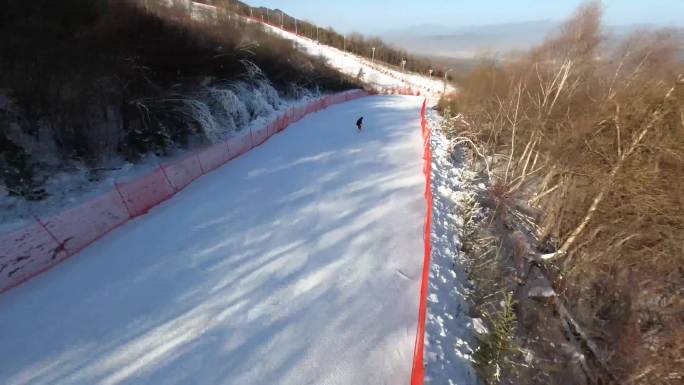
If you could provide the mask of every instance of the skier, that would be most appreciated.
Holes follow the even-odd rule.
[[[363,124],[363,117],[360,117],[356,122],[356,124],[358,131],[361,131]]]

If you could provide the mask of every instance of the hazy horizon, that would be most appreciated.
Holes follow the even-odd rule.
[[[390,3],[378,1],[349,0],[341,4],[333,4],[311,0],[254,0],[247,2],[253,6],[262,6],[281,9],[287,13],[301,19],[311,20],[322,26],[330,26],[343,33],[358,32],[365,34],[384,35],[395,31],[423,25],[453,29],[513,23],[521,23],[545,21],[558,22],[570,17],[578,6],[586,2],[582,0],[572,0],[560,2],[543,2],[536,0],[519,0],[514,2],[502,0],[489,0],[476,3],[464,1],[434,0],[428,4],[399,0]],[[684,27],[684,20],[680,17],[684,12],[684,2],[676,0],[654,0],[647,3],[634,0],[603,0],[605,25],[620,26],[624,25],[645,24],[661,27]]]

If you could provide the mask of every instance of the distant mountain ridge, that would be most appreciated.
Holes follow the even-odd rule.
[[[414,53],[422,55],[468,58],[483,52],[498,53],[525,50],[543,42],[546,37],[561,28],[562,22],[553,20],[537,20],[539,21],[519,22],[480,26],[447,27],[443,25],[427,24],[412,26],[399,30],[388,31],[381,36],[390,43]],[[643,29],[648,30],[656,29],[661,27],[648,24],[607,26],[605,30],[611,40],[621,39],[636,31]],[[684,36],[684,29],[678,28],[674,32]]]

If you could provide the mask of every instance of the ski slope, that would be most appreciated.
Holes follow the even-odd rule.
[[[409,88],[419,91],[423,94],[436,94],[444,91],[453,92],[455,88],[436,78],[432,79],[415,73],[398,71],[378,63],[373,63],[369,60],[361,57],[315,41],[267,24],[262,24],[266,30],[283,38],[291,40],[303,51],[311,55],[323,57],[330,66],[347,75],[355,77],[362,73],[360,80],[380,92],[394,88]]]
[[[436,99],[440,94],[456,92],[456,88],[439,78],[411,72],[398,70],[400,63],[395,63],[397,67],[392,67],[379,61],[374,62],[364,57],[323,44],[311,39],[254,18],[236,15],[246,22],[260,24],[266,31],[292,41],[296,47],[310,55],[321,57],[332,67],[349,76],[356,77],[368,86],[379,92],[384,93],[396,89],[410,89],[432,98]],[[219,7],[187,0],[189,13],[194,19],[205,22],[209,22],[219,14]]]
[[[29,384],[192,384],[289,385],[408,384],[417,319],[421,265],[423,258],[422,230],[425,208],[419,111],[422,97],[374,96],[338,105],[309,116],[257,148],[200,179],[174,197],[108,235],[72,259],[0,297],[0,383],[8,385]],[[364,115],[365,129],[358,134],[353,122]]]

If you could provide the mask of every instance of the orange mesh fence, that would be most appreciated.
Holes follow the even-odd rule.
[[[414,350],[413,363],[411,377],[411,385],[423,385],[425,372],[424,363],[424,344],[427,302],[431,249],[431,240],[430,235],[431,231],[432,213],[433,202],[431,188],[431,158],[430,129],[425,118],[426,108],[426,100],[424,100],[421,110],[421,123],[422,135],[424,143],[424,165],[423,170],[425,177],[425,197],[427,205],[427,210],[425,220],[423,238],[424,236],[424,251],[419,308],[418,322]]]
[[[73,255],[130,219],[147,213],[151,208],[168,199],[198,178],[250,150],[305,116],[331,105],[370,95],[360,89],[320,98],[302,107],[292,108],[267,125],[243,131],[225,142],[214,145],[167,165],[163,165],[149,174],[131,181],[115,182],[112,190],[47,218],[35,217],[35,223],[8,234],[0,234],[0,293],[5,292]]]

